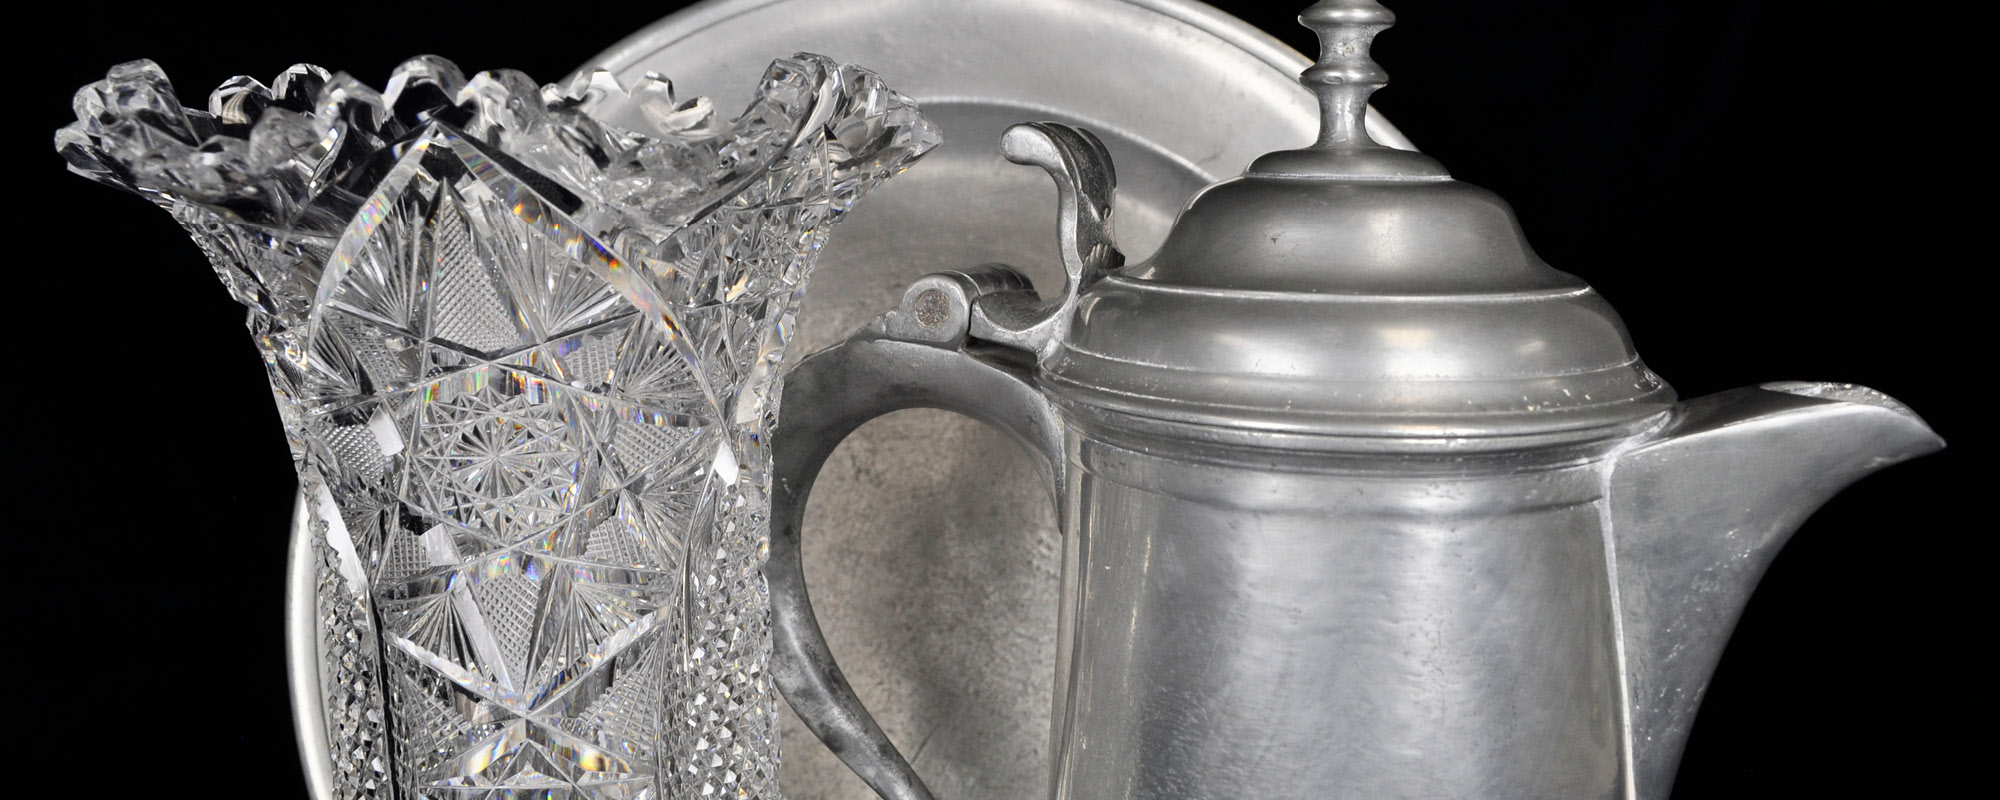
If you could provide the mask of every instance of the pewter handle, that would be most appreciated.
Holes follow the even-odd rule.
[[[1059,296],[1042,301],[1018,272],[1001,264],[930,275],[913,283],[900,305],[842,344],[804,359],[785,379],[782,416],[772,440],[774,472],[769,555],[765,567],[773,616],[772,676],[786,698],[810,730],[880,795],[891,800],[931,800],[931,793],[855,695],[836,664],[811,607],[802,560],[802,519],[812,485],[823,463],[844,438],[870,419],[905,408],[940,408],[969,416],[1000,430],[1036,456],[1059,508],[1064,498],[1063,423],[1054,405],[1035,387],[1032,371],[1036,362],[1050,353],[1074,309],[1080,290],[1123,261],[1112,243],[1110,216],[1114,177],[1105,147],[1089,132],[1054,123],[1030,123],[1009,128],[1001,146],[1012,161],[1041,167],[1055,179],[1059,197],[1058,232],[1067,283]]]
[[[1025,379],[1017,367],[927,345],[883,339],[849,341],[805,360],[785,379],[783,416],[773,441],[774,473],[769,557],[765,567],[773,614],[774,650],[770,665],[777,685],[808,728],[882,797],[894,800],[931,800],[929,791],[864,708],[835,663],[811,608],[801,557],[801,522],[812,483],[824,461],[848,434],[874,417],[907,408],[942,408],[970,416],[1003,431],[1034,454],[1059,491],[1063,428],[1053,407]]]

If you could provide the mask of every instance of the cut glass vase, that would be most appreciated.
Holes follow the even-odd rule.
[[[121,65],[76,95],[77,122],[58,131],[55,144],[75,172],[155,201],[192,234],[233,296],[244,305],[275,394],[307,507],[316,571],[324,720],[336,798],[777,798],[776,692],[765,672],[769,614],[763,577],[769,471],[766,441],[778,414],[779,370],[818,247],[857,198],[940,141],[915,107],[866,71],[804,54],[772,63],[751,106],[735,122],[718,122],[704,101],[678,102],[666,81],[650,78],[629,92],[602,72],[539,88],[518,72],[492,71],[466,79],[449,61],[420,57],[402,65],[382,92],[307,64],[289,69],[268,86],[240,76],[214,91],[205,111],[182,108],[161,70],[145,60]],[[628,132],[598,120],[613,105],[635,110],[648,129]]]

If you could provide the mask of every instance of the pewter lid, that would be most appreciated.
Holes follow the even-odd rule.
[[[1112,272],[1083,293],[1068,332],[1043,364],[1047,385],[1070,401],[1126,419],[1263,431],[1396,440],[1420,446],[1478,447],[1480,440],[1591,438],[1653,416],[1673,401],[1673,391],[1641,363],[1616,312],[1581,280],[1547,266],[1530,249],[1509,206],[1492,192],[1455,180],[1430,156],[1378,146],[1367,134],[1363,118],[1368,99],[1388,78],[1367,54],[1373,37],[1393,23],[1393,15],[1372,0],[1322,0],[1299,17],[1321,37],[1321,57],[1300,78],[1321,100],[1320,140],[1304,149],[1271,153],[1257,159],[1243,176],[1207,187],[1192,199],[1153,258]]]

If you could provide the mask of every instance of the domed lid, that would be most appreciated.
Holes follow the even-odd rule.
[[[1368,97],[1388,79],[1368,54],[1370,42],[1395,19],[1374,0],[1322,0],[1300,16],[1321,38],[1320,60],[1300,76],[1322,103],[1322,131],[1313,146],[1263,155],[1242,176],[1207,187],[1190,201],[1162,248],[1149,261],[1115,270],[1083,292],[1065,336],[1043,362],[1043,377],[1056,394],[1124,418],[1252,431],[1326,435],[1457,448],[1513,441],[1595,437],[1652,416],[1673,401],[1672,390],[1639,361],[1619,316],[1583,281],[1547,266],[1530,249],[1509,206],[1492,192],[1453,180],[1436,159],[1375,144],[1363,124]]]

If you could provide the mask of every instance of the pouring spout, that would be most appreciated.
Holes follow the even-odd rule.
[[[1608,480],[1609,544],[1615,571],[1628,703],[1627,729],[1632,757],[1630,790],[1638,799],[1665,800],[1704,690],[1745,604],[1775,553],[1806,518],[1835,493],[1874,470],[1940,449],[1944,443],[1912,410],[1880,392],[1853,385],[1789,382],[1742,389],[1680,403],[1660,432],[1615,457]]]

